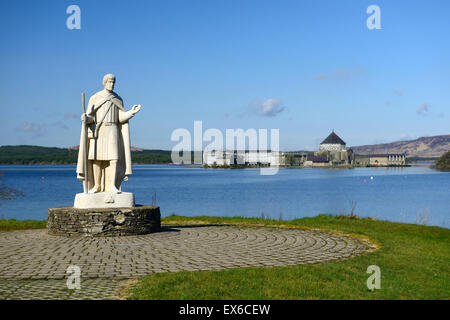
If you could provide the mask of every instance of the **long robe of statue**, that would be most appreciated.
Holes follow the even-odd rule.
[[[81,132],[79,153],[78,156],[77,171],[76,169],[78,179],[85,180],[86,175],[85,156],[86,151],[88,155],[88,181],[87,186],[89,193],[108,192],[120,193],[122,181],[126,180],[132,173],[129,128],[128,122],[139,110],[141,105],[135,106],[129,111],[125,111],[121,97],[111,90],[114,88],[115,78],[113,75],[106,75],[103,81],[105,89],[94,94],[89,100]],[[87,123],[87,130],[84,129]]]

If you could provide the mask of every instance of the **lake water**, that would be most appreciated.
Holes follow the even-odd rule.
[[[356,203],[355,212],[360,216],[400,222],[417,223],[426,219],[425,224],[442,226],[448,228],[450,213],[450,173],[433,170],[426,165],[420,165],[404,168],[309,169],[280,169],[277,175],[269,176],[260,175],[260,169],[237,169],[231,170],[209,169],[164,165],[133,165],[133,174],[128,181],[122,184],[122,191],[134,192],[137,204],[151,204],[153,195],[156,194],[156,204],[161,207],[162,216],[167,216],[173,213],[188,216],[206,215],[211,216],[226,216],[267,217],[286,220],[325,213],[330,214],[350,213],[352,203]],[[0,201],[0,218],[31,219],[46,219],[48,207],[72,206],[75,193],[82,192],[82,183],[76,180],[75,165],[2,165],[0,169],[4,175],[0,179],[0,183],[25,192],[25,196],[9,201]]]

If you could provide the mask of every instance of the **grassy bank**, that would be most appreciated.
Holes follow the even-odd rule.
[[[306,218],[290,221],[283,221],[260,219],[237,218],[197,217],[190,218],[175,216],[164,218],[163,223],[199,223],[261,225],[275,225],[287,228],[318,228],[343,232],[368,237],[378,243],[379,247],[377,251],[346,260],[321,264],[280,267],[265,267],[211,271],[159,273],[147,276],[139,280],[127,293],[128,299],[446,299],[450,298],[450,279],[449,275],[450,249],[450,229],[363,219],[345,219],[322,215],[312,218]],[[378,265],[381,269],[381,289],[373,292],[367,289],[366,282],[369,275],[366,271],[369,265]]]
[[[46,226],[46,221],[29,220],[25,220],[5,219],[0,219],[0,231],[10,231],[14,230],[33,229],[38,229],[45,228]]]
[[[222,271],[202,271],[153,274],[140,279],[121,294],[129,299],[450,299],[450,230],[444,228],[361,219],[351,219],[321,215],[316,217],[286,221],[252,218],[188,217],[172,216],[161,219],[163,224],[233,224],[255,226],[276,226],[284,228],[318,228],[324,230],[332,230],[369,238],[379,246],[378,250],[346,260],[313,265],[306,265],[279,267],[264,267],[226,270]],[[0,230],[8,230],[45,227],[45,221],[26,221],[0,220]],[[367,289],[366,282],[369,276],[366,272],[368,265],[378,265],[381,270],[381,289],[372,291]]]

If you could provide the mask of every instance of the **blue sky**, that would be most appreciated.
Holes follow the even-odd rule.
[[[102,89],[101,79],[105,73],[114,73],[117,77],[116,92],[123,97],[127,109],[139,102],[143,108],[131,123],[132,145],[152,149],[171,149],[176,143],[169,140],[173,129],[185,128],[193,132],[193,120],[202,120],[204,129],[217,128],[225,132],[225,128],[279,128],[281,150],[315,149],[333,128],[350,146],[393,141],[449,133],[450,117],[450,2],[446,0],[418,1],[363,1],[283,1],[220,0],[164,1],[18,1],[1,1],[0,8],[0,36],[2,44],[0,64],[0,90],[2,98],[2,113],[0,131],[0,145],[27,144],[64,147],[77,145],[79,141],[82,91],[90,95]],[[66,26],[66,7],[76,3],[81,9],[81,30],[69,30]],[[368,30],[366,8],[373,3],[381,8],[381,30]]]

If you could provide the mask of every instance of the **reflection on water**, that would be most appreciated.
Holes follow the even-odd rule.
[[[138,204],[151,204],[154,195],[164,217],[173,213],[186,216],[201,215],[262,217],[291,219],[324,213],[335,214],[350,213],[352,203],[356,203],[355,213],[364,217],[370,216],[379,219],[412,223],[423,223],[448,227],[448,217],[450,213],[450,173],[436,171],[423,164],[415,164],[406,168],[307,169],[280,169],[278,174],[273,176],[261,176],[259,169],[238,169],[230,170],[193,168],[165,165],[133,165],[134,173],[127,182],[122,183],[123,190],[133,192]],[[7,185],[26,192],[26,197],[0,203],[0,217],[22,219],[46,219],[48,207],[72,205],[75,193],[82,192],[82,184],[76,179],[75,166],[53,165],[55,166],[0,166],[3,173],[2,182]]]

